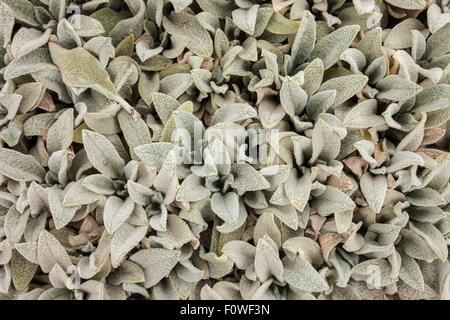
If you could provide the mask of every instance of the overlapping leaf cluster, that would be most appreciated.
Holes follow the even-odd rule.
[[[0,298],[8,299],[450,299],[450,266],[448,252],[450,241],[450,166],[448,126],[450,115],[450,3],[446,0],[123,0],[1,0],[0,5]],[[257,158],[250,151],[255,144],[258,148]]]

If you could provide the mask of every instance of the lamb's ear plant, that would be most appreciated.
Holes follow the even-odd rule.
[[[450,241],[450,157],[449,153],[450,85],[450,2],[445,0],[349,0],[343,1],[271,0],[101,0],[72,1],[2,0],[0,8],[0,299],[40,300],[213,299],[383,300],[388,299],[450,299],[450,267],[448,248]]]

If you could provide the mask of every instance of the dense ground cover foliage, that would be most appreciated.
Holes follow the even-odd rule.
[[[0,299],[450,299],[450,264],[448,258],[450,226],[450,169],[448,121],[450,117],[450,1],[446,0],[99,0],[2,0],[0,8]]]

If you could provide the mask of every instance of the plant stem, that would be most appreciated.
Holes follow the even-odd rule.
[[[114,100],[122,106],[132,117],[132,118],[136,121],[141,118],[140,114],[137,112],[135,110],[127,101],[118,95],[115,95]]]

